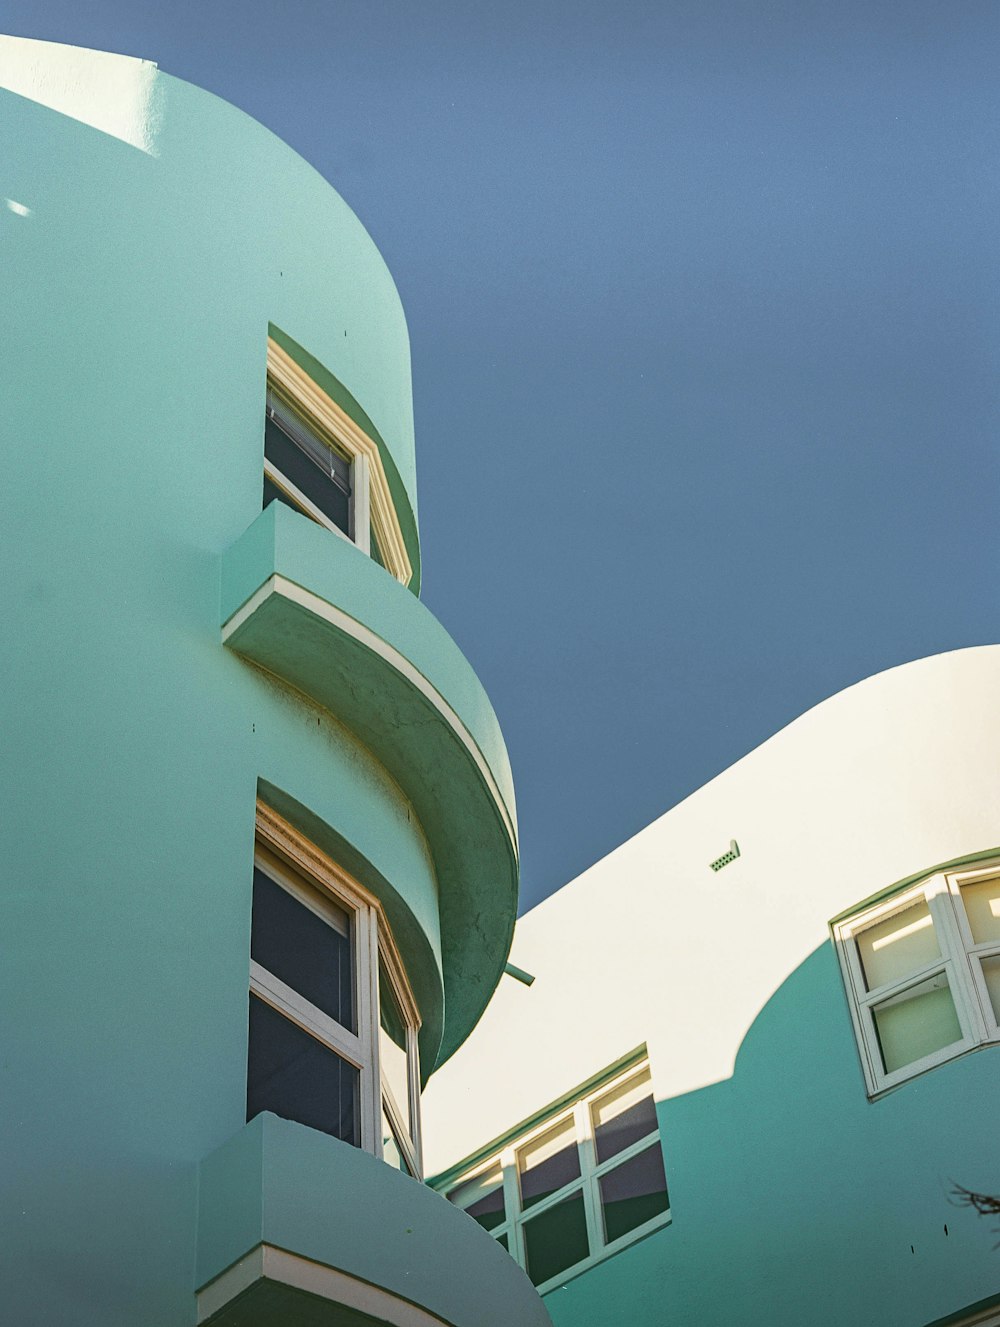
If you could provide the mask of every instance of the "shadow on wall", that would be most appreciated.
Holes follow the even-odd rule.
[[[923,1327],[995,1294],[1000,1284],[1000,1256],[988,1225],[949,1201],[953,1181],[1000,1192],[1000,1163],[995,1146],[996,1101],[1000,1082],[1000,1048],[986,1048],[930,1072],[869,1103],[833,945],[823,944],[792,973],[763,1009],[744,1038],[731,1079],[658,1104],[673,1216],[672,1225],[545,1297],[556,1326],[588,1327],[620,1321],[623,1302],[634,1327],[672,1322],[684,1327],[734,1322],[772,1327]]]

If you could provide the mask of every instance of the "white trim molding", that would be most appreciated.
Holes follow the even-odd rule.
[[[267,382],[281,398],[304,418],[320,437],[346,455],[352,464],[356,542],[367,551],[369,525],[374,533],[384,566],[402,585],[410,585],[413,569],[390,491],[387,474],[378,446],[336,402],[332,400],[270,335],[267,344]]]
[[[197,1292],[197,1323],[204,1323],[257,1283],[265,1280],[303,1291],[333,1303],[367,1315],[388,1327],[449,1327],[444,1319],[399,1297],[393,1293],[334,1268],[305,1258],[262,1242]]]

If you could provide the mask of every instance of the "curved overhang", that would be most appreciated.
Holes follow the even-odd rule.
[[[282,1322],[307,1322],[317,1327],[503,1327],[552,1327],[542,1301],[524,1273],[487,1232],[437,1193],[372,1156],[324,1134],[266,1113],[257,1117],[200,1165],[196,1279],[197,1321],[233,1327],[269,1327]]]
[[[438,881],[445,1006],[442,1038],[424,1068],[440,1064],[459,1046],[477,1021],[503,971],[517,912],[518,852],[513,786],[507,753],[494,712],[473,670],[440,624],[416,598],[354,546],[279,503],[271,503],[223,556],[221,620],[224,644],[333,713],[387,769],[410,801],[427,838]],[[404,897],[406,882],[392,882]]]

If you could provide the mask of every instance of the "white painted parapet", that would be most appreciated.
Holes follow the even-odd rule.
[[[657,1100],[673,1098],[729,1077],[746,1033],[766,1002],[813,951],[829,942],[831,918],[895,882],[949,860],[1000,847],[1000,646],[987,646],[935,656],[874,676],[815,707],[523,917],[518,924],[510,961],[537,977],[532,987],[505,979],[471,1040],[434,1078],[425,1097],[425,1145],[428,1173],[445,1168],[645,1041],[648,1045]],[[710,864],[728,851],[732,839],[739,844],[740,857],[714,872]]]

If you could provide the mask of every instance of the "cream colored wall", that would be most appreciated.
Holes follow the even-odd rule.
[[[158,71],[155,62],[96,51],[82,52],[74,47],[5,35],[0,41],[0,86],[120,140],[155,155],[159,114],[156,101]]]
[[[949,859],[1000,846],[1000,647],[989,646],[935,656],[876,675],[817,706],[520,919],[510,960],[537,977],[530,989],[507,977],[471,1039],[432,1080],[423,1103],[427,1173],[443,1169],[644,1041],[648,1043],[657,1100],[671,1098],[730,1076],[742,1041],[757,1014],[793,971],[828,938],[830,918],[893,882]],[[735,837],[742,856],[716,874],[709,867]]]

